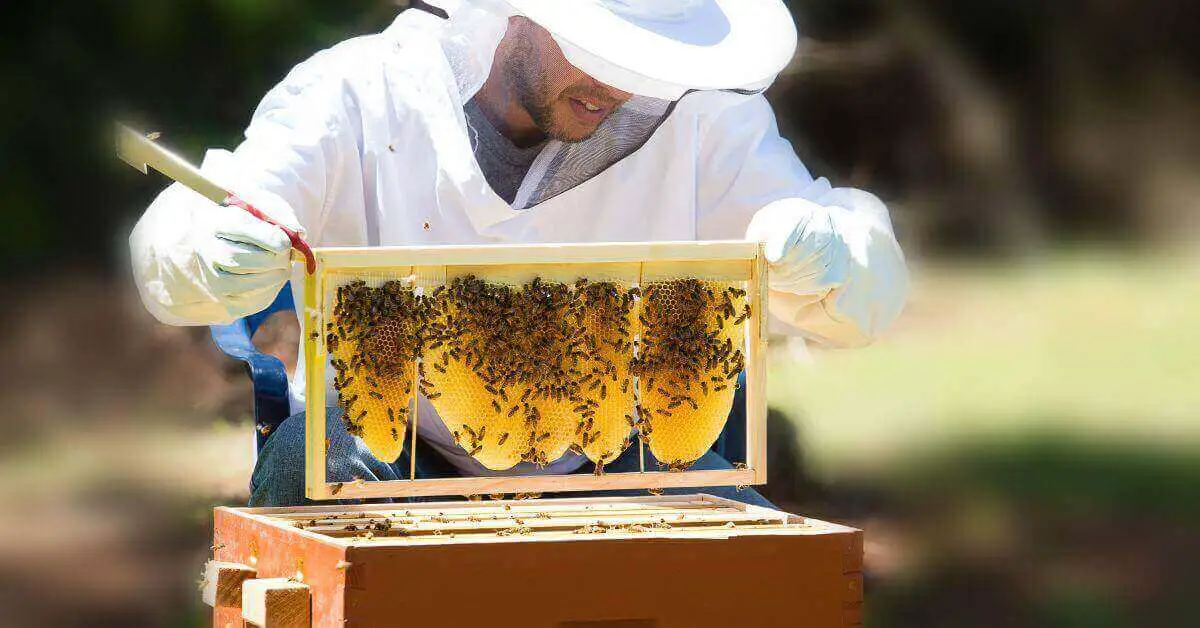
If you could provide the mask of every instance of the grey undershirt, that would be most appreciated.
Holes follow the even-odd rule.
[[[545,146],[545,140],[529,148],[519,148],[499,132],[483,113],[473,98],[464,108],[470,133],[469,134],[475,157],[488,183],[497,194],[508,203],[512,204],[522,183],[532,164]]]

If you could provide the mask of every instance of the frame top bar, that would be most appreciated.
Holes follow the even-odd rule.
[[[477,265],[534,263],[547,264],[578,263],[606,263],[664,261],[752,260],[758,256],[761,245],[755,242],[743,241],[691,241],[685,242],[557,244],[436,245],[432,246],[372,247],[323,247],[314,251],[319,262],[325,269],[401,266]]]

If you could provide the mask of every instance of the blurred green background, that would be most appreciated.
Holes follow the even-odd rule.
[[[914,269],[914,296],[897,329],[875,348],[827,353],[779,338],[772,346],[771,480],[766,494],[791,511],[867,529],[868,626],[1089,626],[1200,625],[1185,606],[1200,587],[1192,567],[1200,557],[1200,332],[1200,206],[1200,4],[1174,0],[972,0],[793,0],[804,39],[796,60],[769,93],[785,133],[814,172],[877,192],[888,201]],[[0,212],[0,281],[11,305],[1,310],[0,423],[0,600],[8,625],[204,625],[193,582],[208,552],[211,505],[242,503],[253,458],[249,387],[240,369],[213,350],[205,330],[160,327],[142,310],[127,274],[123,239],[164,181],[134,173],[112,156],[106,127],[115,117],[164,134],[164,141],[198,161],[205,147],[234,147],[258,99],[296,63],[324,46],[385,27],[404,4],[381,1],[237,0],[10,3],[0,24]],[[284,358],[294,354],[295,325],[280,319],[259,340]]]

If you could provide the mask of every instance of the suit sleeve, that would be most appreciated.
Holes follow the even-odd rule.
[[[348,156],[356,153],[357,140],[349,130],[350,112],[344,104],[340,84],[321,54],[295,68],[286,79],[267,94],[254,114],[243,141],[234,151],[210,150],[201,166],[206,175],[280,222],[303,230],[310,242],[318,241],[328,209],[327,201]],[[131,257],[135,279],[146,308],[162,322],[175,325],[224,324],[266,308],[283,283],[235,296],[223,295],[213,289],[211,271],[197,253],[211,235],[213,203],[176,183],[160,194],[137,223],[130,237]]]
[[[767,242],[771,313],[807,339],[832,347],[864,346],[876,340],[899,316],[908,293],[908,274],[904,256],[894,234],[887,207],[873,194],[849,188],[834,188],[826,178],[814,178],[797,157],[789,142],[779,135],[775,117],[764,96],[743,99],[700,121],[702,136],[698,166],[697,235],[699,239],[748,239]]]

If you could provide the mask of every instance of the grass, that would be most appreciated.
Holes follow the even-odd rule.
[[[1196,260],[1165,256],[1128,257],[1091,254],[1064,255],[1019,266],[944,266],[916,269],[912,301],[900,325],[886,341],[862,351],[816,352],[807,364],[779,351],[773,357],[769,388],[771,403],[798,423],[800,438],[819,472],[834,474],[847,470],[885,469],[900,458],[948,447],[964,439],[999,438],[1030,431],[1049,430],[1073,434],[1082,439],[1117,440],[1138,447],[1194,447],[1200,439],[1200,336],[1193,327],[1200,318],[1200,268]]]

